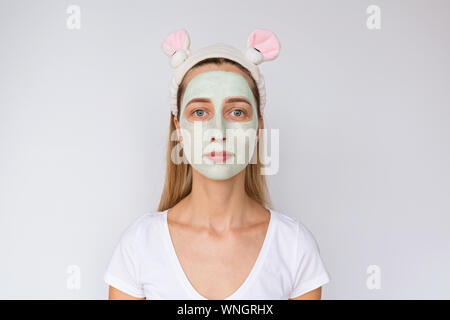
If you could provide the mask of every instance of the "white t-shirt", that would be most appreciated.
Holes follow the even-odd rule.
[[[106,283],[134,297],[152,299],[195,300],[193,299],[205,300],[206,298],[196,291],[186,276],[178,259],[171,239],[167,222],[167,210],[162,212],[153,212],[145,214],[139,218],[123,233],[103,278]],[[249,300],[258,299],[277,300],[297,297],[329,282],[329,277],[319,254],[319,249],[315,239],[309,230],[298,220],[276,211],[269,209],[271,214],[270,220],[266,235],[258,257],[249,275],[241,286],[224,300]]]

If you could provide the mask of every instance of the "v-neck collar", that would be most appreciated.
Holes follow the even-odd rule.
[[[277,213],[267,207],[270,213],[270,218],[265,237],[261,248],[257,258],[250,272],[245,280],[240,287],[223,300],[237,299],[252,282],[260,269],[267,255],[268,249],[272,236],[276,218],[275,215]],[[162,220],[165,243],[168,250],[172,262],[176,269],[176,273],[178,278],[192,298],[200,300],[209,300],[199,293],[193,286],[187,277],[177,256],[171,237],[167,220],[167,216],[168,210],[163,211],[161,216]]]

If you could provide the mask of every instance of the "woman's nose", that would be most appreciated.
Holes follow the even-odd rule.
[[[211,142],[216,142],[218,140],[226,141],[226,137],[224,135],[221,140],[219,137],[217,140],[215,136],[212,136],[211,138]]]
[[[220,141],[224,142],[226,139],[226,130],[225,119],[221,116],[216,116],[215,119],[215,127],[211,136],[211,142],[220,142]]]

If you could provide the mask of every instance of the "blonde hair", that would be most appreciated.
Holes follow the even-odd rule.
[[[171,139],[173,133],[176,129],[174,122],[174,116],[171,112],[170,123],[169,138],[166,156],[166,173],[165,182],[158,208],[158,211],[164,211],[171,208],[188,195],[192,189],[192,168],[190,164],[184,161],[177,165],[171,160],[172,150],[176,150],[178,142]],[[264,175],[259,174],[262,166],[258,155],[256,163],[249,163],[245,169],[245,191],[248,196],[266,208],[272,208],[266,180]],[[260,98],[256,83],[248,70],[237,62],[224,58],[209,58],[201,61],[192,67],[191,70],[205,64],[211,63],[221,65],[228,63],[236,66],[246,73],[251,79],[250,87],[256,100],[257,106],[258,118],[260,118]],[[177,117],[179,120],[181,97],[187,84],[185,83],[186,73],[179,87],[177,95],[177,100],[178,112]],[[255,152],[259,155],[260,146],[258,138]],[[264,122],[260,128],[264,128]]]

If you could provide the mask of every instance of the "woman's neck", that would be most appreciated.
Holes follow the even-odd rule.
[[[245,169],[238,174],[231,178],[226,180],[212,180],[205,177],[193,169],[192,184],[192,191],[183,201],[183,216],[199,226],[210,226],[218,230],[224,230],[238,226],[241,226],[248,217],[250,211],[255,209],[257,205],[245,192]]]

